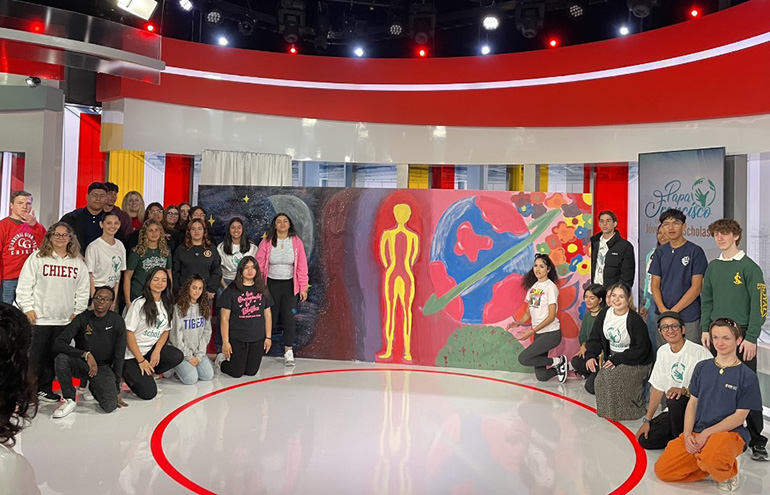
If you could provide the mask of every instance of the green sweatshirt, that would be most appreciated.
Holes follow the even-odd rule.
[[[711,322],[721,317],[733,319],[742,327],[747,327],[745,338],[752,343],[756,343],[767,314],[767,302],[766,289],[761,268],[745,254],[740,260],[734,259],[727,261],[717,259],[710,261],[704,276],[701,298],[701,320],[702,332],[708,332]]]
[[[579,343],[582,344],[586,342],[590,336],[596,317],[589,312],[591,311],[587,311],[583,319],[579,333]]]

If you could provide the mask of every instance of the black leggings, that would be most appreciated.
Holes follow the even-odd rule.
[[[553,360],[547,356],[549,351],[559,345],[561,341],[561,330],[547,332],[534,334],[534,342],[519,354],[518,360],[521,365],[534,367],[536,377],[538,381],[547,381],[557,375],[556,369],[552,366]]]
[[[124,360],[123,377],[126,383],[133,392],[140,398],[144,400],[148,400],[154,398],[157,394],[157,387],[153,374],[143,375],[136,358]],[[161,350],[159,363],[154,367],[154,374],[161,374],[172,369],[181,363],[184,359],[184,355],[182,351],[166,343]],[[150,361],[152,352],[155,350],[155,345],[144,355],[144,359]]]
[[[571,361],[572,366],[575,372],[586,378],[585,389],[589,393],[595,396],[595,381],[597,374],[597,372],[591,372],[586,366],[587,359],[575,355]],[[598,359],[597,361],[597,371],[598,371]]]
[[[252,376],[256,375],[260,367],[262,358],[264,351],[264,338],[254,342],[244,342],[236,340],[231,340],[232,353],[230,359],[222,362],[220,368],[222,372],[235,378],[241,378],[243,375]]]
[[[278,280],[267,278],[267,285],[274,303],[271,307],[273,330],[277,327],[279,316],[283,329],[283,345],[286,347],[292,347],[295,342],[295,323],[293,311],[296,306],[297,301],[297,297],[294,293],[294,283],[293,279],[283,280]]]
[[[639,437],[638,442],[645,449],[652,450],[663,449],[667,446],[668,442],[678,437],[683,432],[685,411],[689,398],[684,395],[678,399],[670,399],[664,398],[668,411],[660,414],[652,419],[647,438],[643,435]]]

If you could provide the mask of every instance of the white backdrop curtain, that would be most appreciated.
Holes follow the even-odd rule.
[[[202,157],[200,185],[233,185],[292,186],[292,161],[291,156],[274,154],[207,150],[203,150]]]

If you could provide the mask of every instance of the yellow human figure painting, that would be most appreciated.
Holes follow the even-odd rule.
[[[381,359],[390,359],[392,355],[395,333],[397,309],[400,304],[402,314],[403,337],[404,343],[404,360],[412,361],[411,349],[412,307],[415,295],[415,278],[412,270],[418,255],[419,238],[417,234],[409,229],[406,225],[411,216],[411,208],[406,204],[398,204],[392,209],[397,226],[382,233],[380,241],[380,261],[385,269],[384,288],[386,307],[384,334],[385,332],[386,347],[385,351],[377,357]]]

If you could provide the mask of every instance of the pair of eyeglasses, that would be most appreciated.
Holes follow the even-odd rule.
[[[663,325],[660,325],[658,329],[662,332],[674,331],[678,331],[682,328],[682,324],[667,324]]]
[[[112,297],[105,297],[97,296],[92,299],[95,301],[97,301],[103,303],[110,302],[114,301]]]
[[[68,233],[52,233],[51,236],[52,237],[61,239],[65,239],[70,238],[71,235]]]

